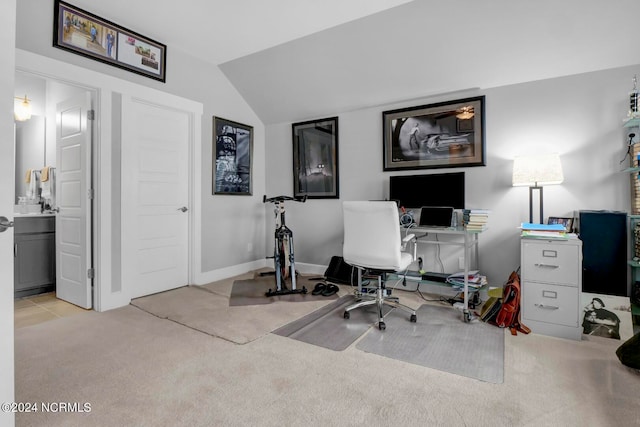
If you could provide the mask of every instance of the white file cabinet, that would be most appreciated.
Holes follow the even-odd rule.
[[[521,238],[521,315],[522,323],[530,328],[534,333],[576,340],[581,340],[582,332],[582,327],[580,323],[580,300],[582,277],[582,243],[579,239],[561,240],[548,240],[525,238]]]

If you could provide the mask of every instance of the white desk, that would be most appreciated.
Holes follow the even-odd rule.
[[[412,227],[403,227],[402,232],[409,234],[415,234],[416,238],[416,244],[414,247],[414,260],[416,257],[418,244],[452,245],[463,247],[464,272],[464,295],[463,322],[470,322],[473,318],[468,307],[469,300],[468,283],[468,276],[470,269],[471,250],[473,249],[473,254],[474,264],[477,269],[478,262],[478,237],[483,231],[468,231],[463,227],[435,228],[414,226]],[[456,237],[460,237],[463,239],[442,241],[429,239],[430,236],[437,236],[440,235],[451,235]]]

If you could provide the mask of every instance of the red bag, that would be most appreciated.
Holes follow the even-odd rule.
[[[513,335],[517,335],[517,331],[527,334],[530,333],[530,329],[521,323],[520,316],[520,278],[518,273],[514,270],[510,275],[507,283],[504,288],[501,308],[498,313],[495,320],[496,325],[500,327],[509,328],[512,334]]]

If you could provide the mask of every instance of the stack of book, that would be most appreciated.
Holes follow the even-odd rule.
[[[498,297],[490,297],[487,301],[483,306],[481,310],[480,317],[482,321],[486,322],[490,322],[495,320],[496,316],[502,305],[502,299]]]
[[[463,224],[465,228],[469,231],[484,231],[487,227],[488,219],[490,211],[485,209],[463,209]]]
[[[521,227],[521,236],[529,238],[558,239],[566,240],[573,236],[566,232],[567,231],[564,225],[560,224],[544,224],[522,223]]]
[[[487,284],[486,276],[481,275],[477,270],[475,271],[468,271],[468,288],[475,289],[481,288]],[[464,289],[464,272],[460,272],[452,274],[447,277],[446,282],[456,289]]]

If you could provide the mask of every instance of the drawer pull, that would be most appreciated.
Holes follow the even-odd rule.
[[[537,307],[544,309],[553,310],[555,310],[560,309],[558,308],[560,307],[556,306],[541,304],[533,304]]]
[[[547,264],[539,263],[535,263],[537,264],[533,264],[537,267],[544,268],[546,268],[555,269],[560,267],[557,265]]]

